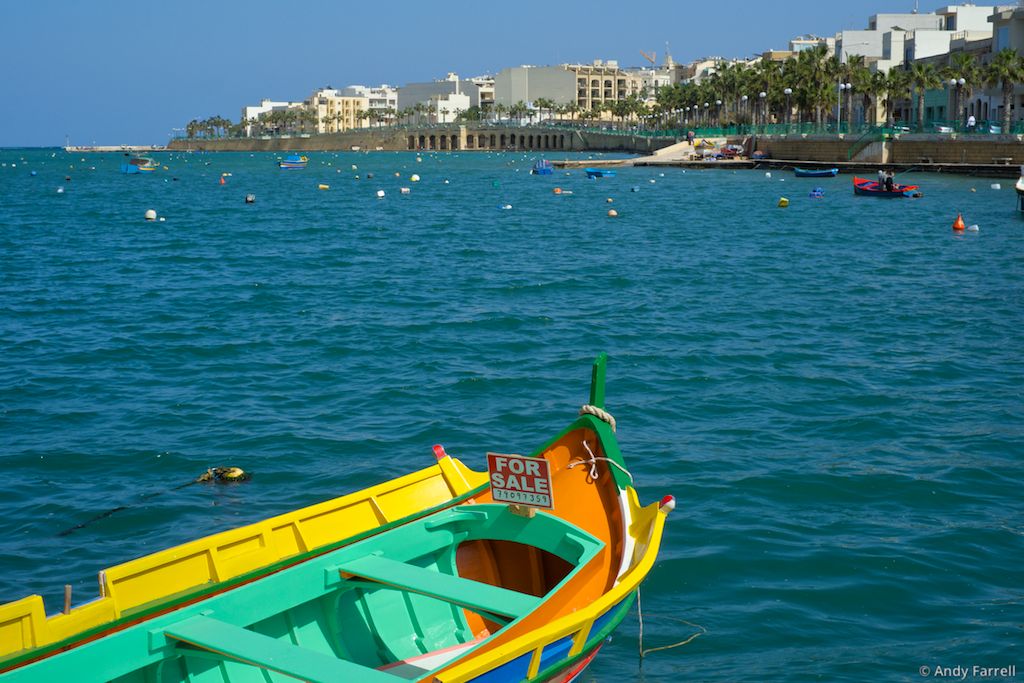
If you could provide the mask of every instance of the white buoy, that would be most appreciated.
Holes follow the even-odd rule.
[[[145,220],[152,221],[156,220],[157,216],[156,211],[152,209],[148,209],[145,213]]]
[[[420,176],[417,174],[412,174],[410,177],[410,181],[413,182],[417,182],[420,180]]]
[[[411,190],[407,187],[404,187],[400,188],[400,193],[404,195],[406,195],[410,194]]]
[[[513,208],[511,204],[504,204],[499,206],[499,208],[503,210],[510,210]]]
[[[654,184],[656,183],[656,180],[654,179],[649,179],[649,183]]]
[[[991,185],[991,189],[996,190],[1001,190],[1001,184],[999,183],[994,183]]]
[[[385,196],[385,191],[381,189],[376,191],[376,195],[378,199],[383,199]]]
[[[351,166],[351,170],[357,170],[357,165],[353,164]]]
[[[158,218],[159,222],[165,222],[166,218],[162,216]]]
[[[769,171],[770,172],[765,172],[765,177],[770,179],[772,176],[771,172]]]
[[[969,226],[965,229],[968,231],[978,232],[980,229],[978,225],[977,224],[973,224]]]
[[[63,186],[59,186],[56,191],[58,195],[59,194],[63,194],[64,192],[64,188]]]
[[[447,179],[446,178],[443,182],[443,184],[449,184],[449,180]]]

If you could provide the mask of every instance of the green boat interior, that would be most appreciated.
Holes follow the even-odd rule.
[[[320,556],[252,582],[81,645],[49,661],[10,671],[11,683],[26,681],[74,680],[81,670],[117,683],[156,683],[187,680],[194,683],[292,681],[397,681],[423,677],[484,642],[490,636],[537,607],[545,595],[561,586],[601,551],[604,542],[558,517],[541,513],[529,519],[512,513],[506,505],[480,504],[449,509]]]

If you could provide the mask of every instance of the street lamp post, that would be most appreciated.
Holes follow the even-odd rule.
[[[761,117],[762,125],[767,125],[767,119],[766,100],[767,94],[765,91],[761,91],[758,96],[760,100]]]
[[[708,127],[710,122],[709,119],[710,116],[709,111],[710,102],[705,102],[703,106],[704,106],[703,122],[705,127]]]
[[[786,96],[787,109],[786,110],[786,115],[787,131],[791,122],[791,96],[793,92],[791,88],[787,87],[783,91]]]
[[[848,83],[839,83],[838,90],[837,122],[837,133],[841,132],[842,116],[843,92],[849,92],[852,96],[852,84]]]
[[[961,122],[960,107],[961,95],[963,86],[966,84],[966,80],[962,77],[958,79],[952,77],[948,82],[949,85],[954,97],[954,103],[952,115],[950,118],[955,121],[955,125],[959,128]]]
[[[747,109],[748,95],[742,95],[741,100],[741,107],[743,111],[744,117],[745,117],[747,113]]]

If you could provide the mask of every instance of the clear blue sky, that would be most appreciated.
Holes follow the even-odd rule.
[[[192,119],[218,114],[237,121],[242,106],[263,99],[302,100],[317,86],[416,82],[440,78],[452,70],[464,76],[495,73],[505,66],[616,59],[624,66],[643,63],[639,50],[656,51],[660,63],[667,41],[677,62],[704,56],[741,57],[784,47],[797,34],[831,35],[842,29],[865,28],[872,13],[912,11],[914,0],[839,2],[832,0],[738,0],[700,3],[687,0],[518,2],[422,1],[349,2],[318,0],[295,3],[282,0],[214,1],[178,0],[3,0],[0,4],[0,41],[5,61],[0,78],[0,147],[62,145],[67,134],[74,144],[150,144],[166,142],[171,131]],[[922,13],[952,3],[921,0]]]

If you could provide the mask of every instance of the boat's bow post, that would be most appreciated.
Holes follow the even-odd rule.
[[[605,385],[607,358],[607,354],[603,352],[598,355],[593,364],[592,369],[592,375],[590,391],[589,404],[598,408],[604,409],[605,405]]]

